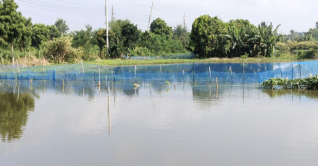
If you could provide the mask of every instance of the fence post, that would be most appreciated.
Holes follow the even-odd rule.
[[[292,81],[294,78],[294,65],[292,63]]]
[[[243,88],[245,83],[245,78],[244,77],[245,75],[244,62],[243,60]]]
[[[300,72],[300,78],[302,78],[301,65],[302,64],[299,64]]]
[[[195,65],[193,61],[193,84],[195,81]]]
[[[212,81],[212,79],[211,68],[209,67],[210,80],[210,84]]]
[[[99,60],[98,63],[99,76],[98,86],[100,86],[100,69]]]
[[[53,69],[53,81],[55,81],[56,80],[55,69]]]
[[[83,74],[84,74],[84,71],[83,60],[81,61]]]

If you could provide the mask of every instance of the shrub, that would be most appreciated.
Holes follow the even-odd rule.
[[[136,47],[135,49],[131,51],[131,54],[137,56],[149,56],[151,53],[147,47]]]
[[[304,59],[311,59],[315,58],[317,51],[315,49],[311,49],[307,51],[299,51],[297,54],[299,58]]]
[[[78,62],[83,56],[83,50],[80,48],[77,49],[72,47],[72,38],[67,36],[64,37],[56,38],[53,39],[53,40],[45,42],[41,46],[43,49],[43,56],[51,63],[66,63],[64,62],[73,63]]]
[[[278,42],[276,46],[276,50],[277,49],[281,51],[288,51],[290,49],[288,45],[288,44],[280,42]]]
[[[302,79],[297,79],[291,80],[279,78],[273,78],[262,83],[263,86],[270,87],[273,89],[275,86],[279,86],[287,89],[290,88],[299,88],[303,87],[310,90],[318,90],[318,76],[313,76],[311,75],[310,77]]]

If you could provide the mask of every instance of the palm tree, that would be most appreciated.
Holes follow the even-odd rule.
[[[173,36],[177,38],[182,41],[183,47],[185,48],[188,44],[190,40],[189,35],[189,33],[186,26],[183,26],[180,24],[176,26],[173,30]]]

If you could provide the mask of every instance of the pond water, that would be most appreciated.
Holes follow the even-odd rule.
[[[12,80],[6,81],[2,80],[0,86],[0,160],[1,166],[27,166],[36,165],[55,166],[59,165],[78,166],[96,165],[137,166],[145,165],[160,166],[180,165],[185,166],[210,165],[262,165],[266,166],[270,165],[285,166],[316,165],[318,161],[318,95],[317,91],[291,90],[267,90],[254,85],[220,84],[218,91],[214,84],[194,84],[178,82],[169,84],[152,82],[142,84],[137,88],[130,82],[109,82],[108,86],[97,87],[93,84],[79,83],[69,83],[64,86],[45,81],[23,81],[19,82]]]

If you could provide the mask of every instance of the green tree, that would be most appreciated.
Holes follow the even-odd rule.
[[[316,29],[318,29],[318,20],[316,23]]]
[[[180,24],[181,25],[177,25],[173,30],[173,36],[178,39],[182,42],[184,48],[186,48],[186,47],[189,43],[190,38],[189,37],[189,33],[186,26],[183,26]]]
[[[68,36],[63,36],[65,37],[55,38],[52,40],[44,42],[41,46],[43,49],[43,55],[49,62],[54,63],[63,63],[67,62],[68,63],[73,63],[77,62],[82,59],[83,55],[83,50],[81,49],[77,49],[72,47],[72,38]]]
[[[38,48],[39,48],[39,47],[42,43],[51,39],[53,39],[53,36],[55,36],[51,34],[51,30],[50,28],[52,27],[42,24],[34,24],[32,27],[32,46]]]
[[[223,57],[226,53],[225,45],[226,45],[223,35],[227,34],[226,33],[226,27],[222,20],[221,20],[217,17],[213,17],[213,18],[208,15],[203,15],[196,19],[195,20],[192,26],[192,30],[190,36],[190,38],[189,49],[196,54],[203,58],[210,57]]]
[[[155,19],[151,24],[150,27],[150,32],[151,32],[158,35],[165,35],[167,37],[171,37],[173,32],[172,31],[172,27],[168,26],[166,22],[160,18]]]
[[[274,28],[272,23],[271,22],[268,26],[265,22],[262,22],[258,27],[260,43],[261,53],[263,56],[270,57],[273,53],[273,51],[274,47],[279,40],[280,37],[277,33],[278,30],[280,26],[279,24],[276,28]]]
[[[88,25],[86,25],[86,30],[83,30],[72,32],[71,35],[73,37],[72,46],[76,48],[82,47],[84,50],[84,60],[88,60],[92,58],[93,58],[92,55],[93,53],[95,57],[95,54],[96,48],[98,44],[96,37],[95,31],[94,33],[92,26]]]
[[[127,24],[122,27],[122,32],[121,32],[123,40],[123,45],[126,49],[127,50],[126,53],[129,54],[130,54],[130,51],[134,49],[136,45],[136,43],[138,39],[140,34],[138,30],[137,25],[131,24]]]
[[[55,24],[55,26],[61,34],[62,36],[66,34],[69,29],[68,25],[67,25],[65,20],[61,19],[59,19],[55,22],[54,26]]]
[[[11,46],[12,59],[12,63],[14,63],[14,52],[13,43],[18,41],[21,40],[22,35],[27,33],[27,29],[24,23],[24,19],[26,19],[22,16],[21,12],[17,12],[18,5],[13,1],[15,0],[5,0],[0,2],[0,41],[1,43],[6,45],[10,44]]]
[[[103,56],[102,53],[104,48],[106,48],[106,29],[100,28],[102,29],[99,29],[96,33],[96,37],[98,45],[100,51],[100,55],[98,56],[102,57]]]
[[[121,36],[122,31],[122,27],[128,24],[130,24],[132,23],[128,20],[127,19],[125,20],[117,19],[119,20],[112,20],[109,24],[110,30],[112,30],[115,34],[117,36]]]
[[[25,19],[27,18],[23,18],[23,22],[26,28],[26,30],[21,33],[23,33],[21,37],[17,42],[17,44],[21,51],[24,50],[29,49],[30,45],[31,47],[32,39],[32,22],[31,18]]]

